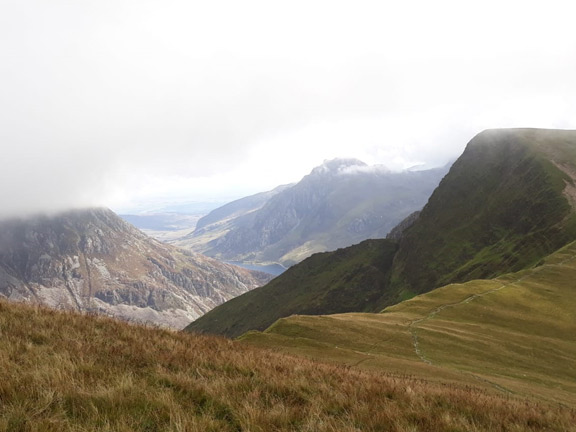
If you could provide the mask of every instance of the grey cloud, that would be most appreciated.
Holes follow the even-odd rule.
[[[244,162],[260,143],[322,121],[337,122],[365,116],[382,118],[382,128],[376,129],[384,154],[398,144],[404,157],[434,163],[452,157],[462,143],[480,128],[493,126],[485,121],[494,107],[523,96],[549,94],[573,101],[574,42],[558,39],[560,24],[549,31],[557,44],[549,49],[523,27],[518,31],[526,37],[525,48],[514,51],[514,44],[504,38],[483,44],[478,32],[486,28],[481,19],[463,26],[439,15],[437,25],[413,16],[410,8],[398,10],[382,9],[378,1],[354,5],[336,2],[293,2],[288,6],[270,2],[98,1],[40,1],[4,2],[0,7],[0,148],[2,155],[0,175],[0,214],[98,204],[137,176],[156,175],[204,176],[228,170]],[[423,125],[410,123],[444,109],[445,115],[436,117],[443,122],[425,141],[416,133],[409,142],[395,143],[401,132],[389,135],[386,125],[403,116],[407,136]],[[498,36],[510,31],[505,19],[490,30]],[[351,155],[358,143],[351,142]]]

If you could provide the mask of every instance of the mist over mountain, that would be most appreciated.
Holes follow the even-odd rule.
[[[576,72],[575,2],[566,0],[403,1],[129,0],[0,0],[0,432],[576,432]]]
[[[245,198],[234,202],[215,210],[200,220],[195,231],[176,243],[193,250],[222,260],[257,262],[277,262],[288,266],[301,261],[312,254],[351,245],[369,238],[383,238],[399,222],[411,213],[422,208],[433,190],[447,171],[448,167],[422,171],[393,172],[382,166],[370,166],[356,159],[333,159],[315,168],[297,184],[277,188],[272,191]]]
[[[258,286],[270,279],[268,275],[243,269],[216,261],[198,254],[187,252],[151,239],[107,209],[90,209],[66,212],[56,215],[4,220],[0,222],[0,295],[11,300],[45,304],[53,307],[106,314],[125,319],[179,328],[222,302]]]

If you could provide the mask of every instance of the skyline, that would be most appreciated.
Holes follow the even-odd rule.
[[[533,127],[576,129],[576,90],[572,76],[576,66],[576,40],[571,33],[571,4],[563,1],[548,2],[545,8],[535,2],[411,2],[390,6],[376,2],[294,2],[284,5],[260,1],[203,3],[178,1],[45,2],[27,0],[0,4],[0,53],[5,65],[0,70],[0,139],[4,161],[0,176],[0,198],[3,215],[101,204],[119,210],[165,201],[226,201],[296,181],[327,159],[349,157],[399,170],[416,165],[439,166],[459,156],[467,142],[484,128]]]

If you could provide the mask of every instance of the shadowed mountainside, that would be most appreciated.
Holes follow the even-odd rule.
[[[398,253],[395,258],[391,285],[393,293],[400,292],[400,299],[453,282],[459,282],[479,278],[488,278],[512,271],[517,271],[535,264],[542,258],[576,238],[576,216],[574,212],[574,195],[576,174],[576,132],[530,129],[488,130],[475,137],[438,187],[416,221],[402,236]]]
[[[254,290],[229,301],[190,324],[185,330],[221,334],[231,337],[236,337],[250,330],[264,330],[279,318],[295,314],[313,314],[338,313],[354,311],[372,311],[374,305],[379,299],[388,279],[391,263],[397,248],[396,244],[387,240],[367,240],[355,246],[334,251],[315,254],[298,265],[292,267],[265,286]]]

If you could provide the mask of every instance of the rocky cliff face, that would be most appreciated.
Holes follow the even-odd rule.
[[[236,218],[204,225],[191,236],[178,244],[216,258],[237,261],[279,262],[285,265],[292,265],[315,253],[348,246],[369,238],[383,238],[399,222],[412,212],[423,207],[431,193],[448,169],[442,169],[414,172],[393,173],[380,167],[369,166],[360,161],[352,159],[335,159],[315,168],[298,183],[271,196],[260,208]]]
[[[180,328],[219,304],[266,282],[270,276],[221,263],[206,257],[162,244],[148,237],[106,209],[91,209],[82,211],[73,211],[51,217],[43,216],[0,222],[0,294],[12,300],[41,303],[54,307],[108,314],[129,320],[139,321]]]
[[[420,211],[416,211],[408,216],[389,232],[386,238],[393,241],[398,242],[400,241],[405,231],[413,225],[417,220],[420,214]]]
[[[219,225],[227,221],[235,219],[258,210],[264,206],[266,202],[279,193],[293,186],[290,184],[279,186],[270,191],[260,193],[239,199],[224,205],[212,211],[207,215],[201,218],[197,223],[195,231],[202,232],[206,227],[208,230],[215,225]]]

